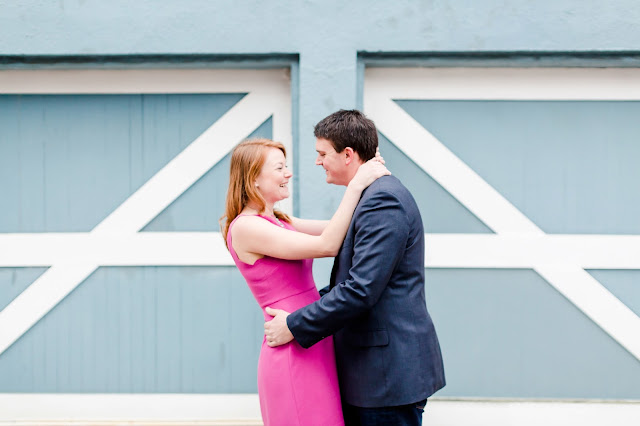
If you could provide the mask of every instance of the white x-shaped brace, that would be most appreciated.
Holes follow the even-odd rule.
[[[0,313],[0,355],[100,266],[191,265],[233,265],[218,232],[138,232],[225,156],[231,148],[271,115],[275,96],[267,91],[254,91],[245,97],[95,228],[88,233],[0,234],[0,266],[52,266]],[[640,361],[640,319],[583,269],[640,269],[640,236],[586,235],[548,235],[544,233],[387,96],[368,91],[365,100],[366,111],[375,121],[381,131],[410,158],[496,233],[491,235],[455,234],[428,234],[426,261],[427,267],[514,268],[532,268]],[[290,125],[284,112],[277,121],[274,113],[274,134],[284,135]],[[278,111],[289,111],[288,105],[281,105]]]
[[[584,268],[629,269],[640,269],[640,236],[634,235],[617,236],[597,235],[547,235],[522,213],[392,100],[388,87],[378,91],[374,82],[365,91],[365,111],[375,122],[379,131],[479,219],[497,234],[493,235],[428,235],[426,266],[445,267],[459,267],[452,259],[465,258],[464,267],[500,267],[531,268],[640,361],[640,318],[587,272]]]
[[[219,233],[140,233],[143,228],[214,166],[239,142],[244,139],[269,118],[273,116],[273,134],[286,145],[290,145],[290,100],[288,91],[282,93],[277,85],[264,85],[258,89],[252,90],[193,142],[133,194],[89,233],[0,234],[0,266],[51,266],[0,313],[0,355],[100,266],[117,265],[166,265],[229,264],[231,259],[225,249]],[[179,250],[168,249],[166,242]],[[290,205],[284,205],[284,210],[290,210]]]

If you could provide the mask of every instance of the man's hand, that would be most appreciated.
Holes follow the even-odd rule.
[[[293,340],[294,338],[287,325],[286,319],[289,314],[290,313],[283,310],[266,307],[266,313],[274,317],[271,321],[265,322],[264,326],[267,345],[271,347],[279,346],[287,343]]]

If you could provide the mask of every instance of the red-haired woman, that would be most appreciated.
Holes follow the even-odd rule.
[[[242,142],[233,150],[230,168],[230,182],[222,224],[222,231],[230,253],[265,315],[265,321],[272,318],[264,311],[266,306],[291,312],[320,298],[312,277],[312,258],[334,257],[340,248],[363,190],[377,178],[389,174],[379,156],[362,165],[348,186],[341,203],[330,221],[304,220],[288,216],[274,209],[274,203],[289,197],[288,183],[293,174],[285,167],[286,152],[283,144],[266,139],[256,139]],[[344,425],[343,420],[333,346],[333,341],[330,337],[305,350],[294,341],[280,347],[270,347],[263,341],[258,367],[258,389],[264,426],[297,425]]]

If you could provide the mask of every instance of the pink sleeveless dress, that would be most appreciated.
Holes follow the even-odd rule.
[[[262,417],[265,426],[279,426],[344,425],[339,390],[332,337],[327,337],[308,349],[302,348],[295,340],[285,345],[273,348],[269,347],[263,339],[258,365],[258,390]],[[237,256],[232,246],[231,229],[237,218],[229,225],[227,240],[230,253],[263,312],[266,321],[272,319],[265,311],[266,306],[292,312],[319,299],[319,294],[315,286],[312,274],[312,260],[284,260],[266,256],[258,260],[252,265],[242,262]],[[280,226],[276,221],[269,217],[259,216],[276,226]],[[281,223],[287,229],[296,231],[289,223]]]

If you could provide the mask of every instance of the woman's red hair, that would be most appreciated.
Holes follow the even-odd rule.
[[[232,152],[230,168],[229,186],[226,199],[225,213],[220,220],[222,235],[226,245],[229,225],[242,211],[250,203],[256,205],[260,215],[265,211],[266,203],[255,185],[256,180],[260,173],[265,160],[266,153],[268,148],[275,148],[281,150],[286,159],[286,150],[282,143],[262,138],[246,140],[237,145]],[[284,213],[274,210],[274,214],[278,219],[290,222],[289,217]]]

